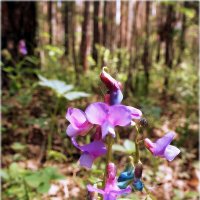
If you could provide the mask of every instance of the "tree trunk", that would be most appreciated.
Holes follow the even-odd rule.
[[[70,11],[71,9],[70,16],[69,16],[71,23],[69,24],[71,24],[70,28],[72,36],[71,35],[72,39],[72,52],[74,67],[76,78],[76,83],[80,84],[79,83],[79,70],[77,60],[76,46],[76,39],[75,35],[76,29],[76,20],[75,15],[76,17],[76,11],[75,2],[70,2],[70,7],[71,7]]]
[[[84,3],[84,20],[82,24],[82,36],[80,50],[80,57],[81,65],[83,66],[83,70],[85,73],[88,69],[87,56],[89,45],[89,19],[90,13],[89,15],[90,3],[91,2],[87,1],[85,2]]]
[[[144,86],[146,94],[147,95],[148,95],[149,83],[149,70],[150,66],[149,51],[149,22],[150,6],[150,2],[147,1],[146,4],[146,23],[145,28],[146,36],[144,44],[144,49],[142,61],[144,68],[145,78],[145,82]]]
[[[110,2],[104,1],[103,16],[103,44],[106,48],[107,46],[107,39],[108,25],[108,10],[107,12],[108,8],[108,3]]]
[[[125,97],[127,97],[130,90],[133,94],[135,92],[135,88],[134,88],[132,83],[133,77],[133,69],[135,69],[137,62],[138,58],[137,57],[137,32],[136,27],[137,29],[136,23],[137,13],[139,5],[140,2],[136,1],[133,7],[133,9],[134,17],[132,22],[131,43],[130,47],[133,47],[130,50],[130,56],[129,67],[127,77],[127,79],[125,83],[125,89],[126,87],[125,93]],[[135,54],[135,55],[132,54],[136,53]]]
[[[100,44],[100,31],[99,22],[100,6],[100,2],[98,1],[94,1],[93,6],[94,4],[93,17],[93,45],[92,54],[93,58],[96,62],[97,64],[97,50],[95,46],[96,44]]]
[[[182,14],[182,18],[181,21],[182,19],[181,33],[179,43],[180,50],[178,51],[180,51],[178,57],[177,61],[177,65],[181,63],[185,48],[185,40],[186,24],[186,16],[183,12]],[[185,1],[183,6],[185,7],[186,4]]]
[[[175,15],[174,10],[172,5],[169,5],[167,8],[167,16],[164,30],[165,36],[165,63],[167,67],[167,72],[165,74],[164,82],[164,86],[163,95],[165,99],[169,85],[170,70],[172,69],[173,63],[173,27],[174,29],[173,24],[175,19]]]
[[[68,2],[64,2],[64,28],[65,32],[64,43],[65,51],[65,55],[68,56],[70,51],[69,50],[69,12],[70,6],[69,8],[70,3]]]
[[[49,44],[52,44],[53,33],[52,26],[52,3],[50,0],[48,3],[47,1],[48,7],[48,17],[49,31]]]

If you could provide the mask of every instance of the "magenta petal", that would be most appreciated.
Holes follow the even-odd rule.
[[[110,134],[114,137],[115,137],[115,132],[113,126],[106,121],[106,123],[105,121],[101,127],[102,134],[102,138],[105,138],[107,134],[111,133]]]
[[[82,126],[83,126],[83,124],[87,122],[86,116],[84,112],[79,109],[75,108],[68,108],[66,116],[66,119],[71,123],[73,127],[78,128]]]
[[[170,132],[166,134],[166,135],[159,139],[154,143],[153,154],[153,155],[157,156],[161,156],[163,155],[166,148],[171,142],[175,136],[175,133],[174,132]]]
[[[180,152],[180,150],[176,147],[172,145],[168,145],[166,149],[165,148],[164,157],[169,161],[175,160],[174,159]]]
[[[119,196],[124,194],[128,194],[131,193],[131,188],[129,185],[126,189],[114,190],[110,191],[110,193],[117,194]]]
[[[83,136],[87,134],[88,132],[92,127],[92,125],[88,123],[85,123],[81,128],[77,128],[71,125],[73,124],[70,124],[67,128],[66,132],[69,137],[74,137],[79,135]]]
[[[92,192],[96,192],[101,194],[104,195],[104,191],[95,187],[94,187],[91,185],[87,185],[87,187],[88,191]]]
[[[90,169],[92,166],[93,162],[95,158],[95,157],[88,153],[83,153],[80,158],[79,161],[81,166],[83,166]]]
[[[80,150],[81,150],[80,147],[76,141],[76,137],[72,137],[71,140],[72,144],[77,148]]]
[[[119,125],[117,126],[125,126],[130,124],[132,118],[131,117],[131,112],[125,107],[127,106],[119,105],[113,105],[115,106],[111,106],[109,110],[109,116],[108,121],[109,121],[111,125],[115,126]]]
[[[66,132],[69,137],[73,137],[78,135],[79,133],[79,129],[75,128],[70,124],[67,128]]]
[[[90,123],[95,124],[102,125],[105,120],[106,120],[108,113],[109,108],[107,104],[99,102],[91,104],[87,107],[85,112],[88,120]]]
[[[140,119],[142,115],[142,112],[140,110],[130,106],[125,106],[130,110],[132,118],[135,119]]]
[[[106,148],[105,144],[101,141],[94,141],[89,144],[82,146],[80,146],[80,150],[88,153],[94,156],[95,158],[106,154]]]

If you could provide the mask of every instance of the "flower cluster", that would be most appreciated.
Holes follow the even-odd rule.
[[[106,154],[107,154],[107,159],[106,168],[104,176],[104,183],[101,190],[91,185],[86,186],[90,192],[96,192],[102,195],[104,200],[115,200],[118,196],[132,192],[131,191],[131,185],[133,190],[142,191],[144,185],[142,181],[142,164],[139,159],[139,150],[136,135],[135,143],[136,147],[136,158],[134,158],[134,165],[132,160],[117,179],[116,176],[116,167],[110,160],[110,156],[112,149],[112,142],[106,140],[107,137],[111,138],[115,138],[115,129],[118,125],[122,127],[129,126],[136,126],[137,121],[142,121],[142,113],[139,109],[121,104],[122,100],[123,100],[122,87],[121,83],[117,81],[106,72],[104,67],[99,77],[108,90],[104,97],[104,102],[95,102],[87,106],[85,111],[75,108],[68,108],[66,115],[66,118],[70,123],[67,128],[66,133],[71,139],[73,145],[82,152],[82,154],[79,160],[81,166],[91,168],[95,159]],[[171,161],[181,152],[177,147],[170,145],[171,142],[175,136],[173,132],[169,132],[163,137],[159,139],[154,143],[149,139],[147,137],[144,141],[145,147],[155,156],[165,157],[168,161]],[[83,145],[79,145],[77,141],[78,137],[86,136],[85,135],[93,133],[91,143]]]

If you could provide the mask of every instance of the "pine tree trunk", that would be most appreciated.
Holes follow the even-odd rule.
[[[139,4],[141,2],[135,2],[135,5],[133,7],[134,19],[133,17],[132,24],[131,41],[131,43],[130,48],[131,46],[130,52],[130,56],[129,67],[127,77],[127,79],[125,83],[125,89],[126,87],[125,93],[125,97],[127,97],[130,90],[133,94],[135,92],[135,88],[132,84],[133,76],[133,69],[137,68],[136,67],[137,61],[138,60],[137,55],[137,25],[136,27],[137,20],[136,22],[137,17]]]
[[[83,66],[83,70],[85,73],[88,69],[87,56],[89,45],[89,19],[90,13],[89,15],[90,3],[91,2],[87,1],[85,2],[84,3],[84,20],[82,24],[82,36],[80,50],[80,57],[81,65]]]
[[[52,3],[50,0],[48,3],[47,1],[48,7],[48,17],[49,31],[49,44],[52,44],[53,33],[52,26]]]
[[[110,2],[104,1],[103,16],[103,44],[106,48],[108,46],[107,43],[107,39],[108,25],[108,10],[107,12],[108,8],[108,3]]]
[[[64,29],[65,33],[64,40],[65,51],[65,55],[68,56],[70,51],[69,50],[69,10],[70,6],[69,8],[70,3],[68,2],[64,2]]]
[[[165,63],[167,67],[166,74],[165,72],[164,84],[163,97],[166,98],[167,92],[169,85],[170,70],[172,69],[173,63],[173,27],[174,29],[173,25],[175,18],[175,12],[172,5],[169,5],[167,8],[167,15],[164,32],[165,32]]]
[[[149,70],[150,66],[149,49],[149,22],[150,6],[150,2],[147,1],[146,4],[146,23],[145,28],[146,36],[144,44],[144,49],[142,61],[144,69],[145,77],[145,82],[144,86],[146,94],[147,95],[148,95],[149,81]]]
[[[93,16],[93,39],[92,54],[93,58],[96,62],[97,64],[97,50],[95,46],[96,44],[100,44],[100,31],[99,22],[100,6],[100,2],[98,1],[96,1],[92,4],[94,5]]]

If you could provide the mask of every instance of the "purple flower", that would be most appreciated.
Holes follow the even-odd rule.
[[[92,127],[92,126],[88,121],[84,112],[79,109],[75,108],[68,108],[66,116],[66,118],[70,123],[70,124],[67,128],[66,132],[68,136],[73,137],[79,135],[83,136],[88,133],[88,132]]]
[[[163,157],[167,159],[168,161],[172,161],[180,152],[180,151],[177,147],[170,145],[170,144],[175,136],[175,134],[174,132],[170,132],[166,134],[166,135],[159,139],[154,143],[149,139],[147,138],[144,140],[146,148],[155,156]]]
[[[79,160],[81,166],[84,166],[88,168],[91,168],[93,163],[95,159],[101,156],[106,154],[106,147],[102,141],[98,140],[94,141],[89,144],[83,145],[84,146],[79,146],[77,142],[75,137],[72,137],[71,140],[74,146],[83,152]]]
[[[87,117],[88,121],[93,124],[100,125],[101,127],[102,134],[102,138],[103,138],[109,133],[113,135],[114,138],[115,136],[114,126],[126,126],[130,124],[132,119],[131,112],[126,106],[120,105],[116,105],[110,106],[105,103],[99,102],[91,104],[87,107],[85,112]]]
[[[25,41],[23,39],[19,41],[18,48],[19,53],[23,55],[27,55],[27,50]]]
[[[119,196],[130,193],[132,188],[128,187],[125,189],[120,189],[117,185],[116,171],[116,167],[115,167],[114,163],[109,163],[107,167],[107,174],[108,174],[105,187],[104,189],[99,189],[91,185],[87,185],[88,191],[92,192],[96,192],[101,194],[102,195],[104,200],[116,200],[118,196]]]

